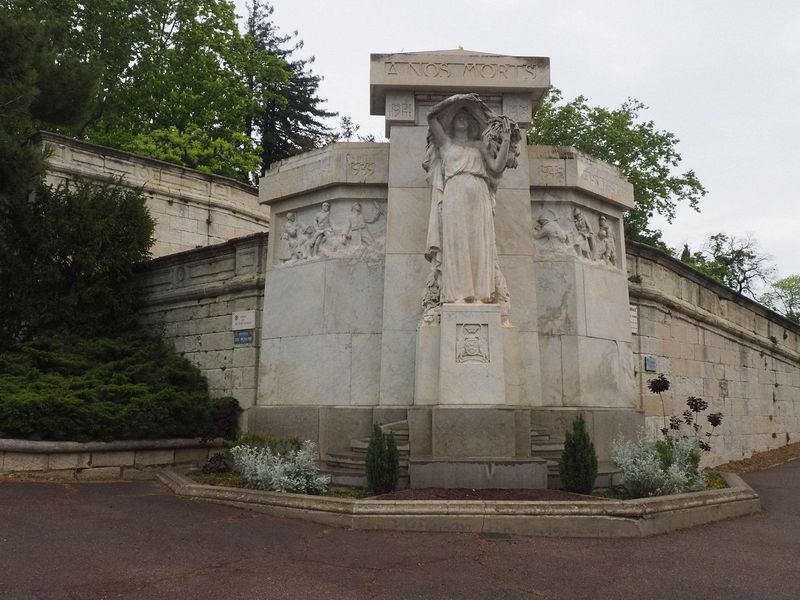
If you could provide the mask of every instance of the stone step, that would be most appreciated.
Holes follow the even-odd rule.
[[[531,444],[531,451],[537,453],[547,453],[556,452],[560,455],[564,447],[564,443],[558,442],[546,441],[548,442],[539,442]]]
[[[329,453],[328,457],[325,461],[327,466],[334,466],[355,469],[359,470],[363,473],[366,463],[365,454],[358,454],[351,452],[337,452],[335,453]],[[408,463],[408,459],[401,456],[399,461],[401,470],[407,469]]]
[[[338,469],[328,468],[321,471],[325,474],[331,476],[331,487],[351,489],[358,488],[362,488],[366,487],[366,476],[362,473],[358,473],[353,471]],[[398,481],[398,490],[407,489],[409,485],[409,476],[401,471]]]
[[[350,449],[354,452],[365,453],[369,445],[369,440],[361,439],[352,440],[350,444]],[[401,457],[403,454],[407,455],[409,451],[409,443],[402,444],[398,443],[397,447]]]

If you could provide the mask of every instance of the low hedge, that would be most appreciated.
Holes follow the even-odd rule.
[[[98,441],[200,437],[235,437],[239,408],[235,398],[210,398],[205,380],[198,370],[159,339],[140,334],[129,334],[115,339],[67,339],[54,337],[40,338],[17,346],[0,354],[0,437],[36,440],[65,441]]]

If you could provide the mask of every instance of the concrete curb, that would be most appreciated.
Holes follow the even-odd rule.
[[[736,517],[758,513],[761,509],[759,497],[740,477],[732,474],[724,475],[730,487],[726,489],[635,500],[544,502],[520,501],[393,501],[349,499],[300,495],[204,485],[199,484],[173,469],[167,468],[158,472],[157,478],[179,496],[201,499],[284,517],[298,518],[327,525],[364,530],[398,530],[440,532],[496,533],[564,537],[610,538],[625,537],[644,537]]]

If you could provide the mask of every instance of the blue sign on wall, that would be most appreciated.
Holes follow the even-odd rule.
[[[234,331],[234,345],[240,345],[251,344],[253,343],[254,331],[253,329],[242,330]]]

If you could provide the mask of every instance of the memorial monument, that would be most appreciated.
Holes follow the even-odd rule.
[[[579,411],[585,415],[601,461],[608,461],[611,440],[619,429],[632,436],[643,421],[635,399],[622,214],[633,205],[633,187],[612,167],[569,148],[527,146],[525,132],[550,83],[549,59],[454,51],[371,55],[371,114],[385,115],[387,143],[339,143],[274,164],[261,181],[260,196],[273,213],[266,276],[257,405],[247,410],[247,430],[318,441],[322,458],[336,467],[358,471],[359,455],[373,422],[383,423],[399,435],[412,487],[545,487],[558,447],[536,442],[550,438],[557,442]]]

